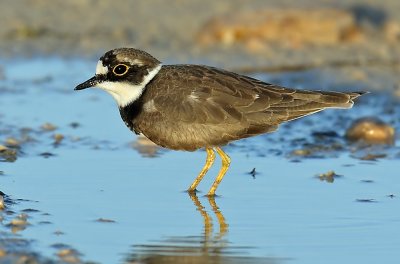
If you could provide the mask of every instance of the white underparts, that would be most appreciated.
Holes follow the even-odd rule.
[[[145,77],[142,83],[136,85],[128,82],[117,82],[105,81],[98,84],[96,86],[106,91],[112,95],[116,101],[119,107],[123,107],[128,105],[130,103],[136,101],[140,97],[144,90],[146,86],[154,77],[158,73],[161,68],[162,64],[160,64],[150,71],[148,73]],[[96,73],[97,75],[97,70]]]
[[[106,75],[108,72],[108,68],[105,66],[103,66],[103,62],[100,60],[99,60],[96,67],[96,75]]]

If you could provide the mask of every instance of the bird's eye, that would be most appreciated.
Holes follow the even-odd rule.
[[[124,64],[120,64],[116,65],[113,69],[113,73],[118,76],[121,76],[127,73],[129,68],[129,67]]]

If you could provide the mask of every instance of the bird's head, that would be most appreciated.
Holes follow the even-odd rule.
[[[151,81],[161,68],[161,62],[156,59],[146,52],[137,49],[129,48],[120,48],[106,52],[99,60],[97,64],[95,76],[84,82],[76,86],[75,90],[80,90],[93,87],[97,87],[106,91],[112,95],[116,101],[119,107],[124,107],[138,99],[144,91],[146,85]]]

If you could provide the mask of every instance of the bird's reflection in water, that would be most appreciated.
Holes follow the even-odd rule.
[[[170,237],[152,244],[133,245],[134,253],[130,254],[125,263],[136,264],[216,264],[223,264],[227,263],[232,264],[244,263],[249,264],[259,264],[264,263],[271,264],[280,263],[282,259],[276,258],[269,258],[249,257],[245,256],[245,251],[249,247],[239,247],[231,246],[225,237],[228,232],[228,225],[221,211],[213,197],[207,197],[212,213],[211,215],[201,203],[196,194],[189,194],[190,198],[193,202],[197,210],[203,218],[203,234],[199,236]],[[214,235],[213,224],[213,214],[218,222],[218,230]]]

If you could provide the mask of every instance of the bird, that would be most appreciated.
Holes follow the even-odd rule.
[[[280,124],[330,108],[351,108],[356,98],[366,92],[348,92],[297,90],[276,85],[219,68],[204,65],[186,64],[165,65],[147,52],[134,48],[117,48],[107,52],[98,60],[94,77],[76,86],[75,90],[97,87],[109,93],[116,101],[122,119],[130,130],[138,134],[142,134],[150,140],[161,147],[174,150],[193,151],[204,148],[207,154],[205,165],[188,189],[188,193],[195,193],[199,184],[213,164],[217,154],[221,157],[222,165],[211,187],[206,195],[210,197],[215,196],[216,191],[231,163],[230,157],[223,151],[222,147],[233,141],[275,131]]]

